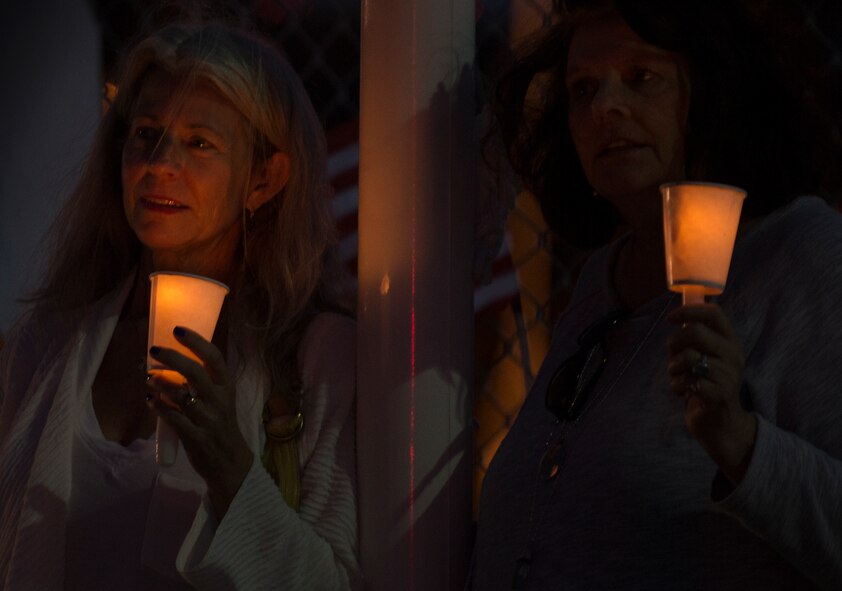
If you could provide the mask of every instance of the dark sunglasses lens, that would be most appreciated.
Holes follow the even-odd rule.
[[[601,344],[597,343],[588,350],[581,350],[576,354],[563,363],[552,379],[545,398],[545,406],[560,420],[574,421],[581,411],[590,392],[597,380],[605,362],[604,350]]]
[[[552,412],[560,420],[568,420],[567,412],[575,396],[578,379],[586,356],[580,351],[563,363],[556,372],[551,381],[546,394],[545,401],[546,408]]]
[[[565,361],[561,365],[552,378],[545,396],[545,406],[561,421],[574,420],[581,411],[590,392],[597,381],[607,358],[605,354],[604,339],[609,329],[625,318],[625,311],[618,310],[597,321],[580,334],[578,340],[579,350]]]
[[[573,420],[578,416],[596,383],[603,367],[606,361],[604,354],[604,350],[601,344],[597,344],[590,352],[578,378],[577,384],[574,389],[575,393],[567,412],[568,420]]]

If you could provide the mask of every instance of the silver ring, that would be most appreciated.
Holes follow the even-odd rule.
[[[708,377],[710,368],[709,365],[709,360],[707,355],[703,353],[700,358],[698,362],[692,367],[690,373],[691,377],[698,381],[704,379]]]
[[[186,388],[183,389],[184,395],[182,399],[182,408],[186,408],[191,407],[200,399],[196,390],[192,385],[188,384]]]

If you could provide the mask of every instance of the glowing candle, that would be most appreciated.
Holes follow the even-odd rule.
[[[202,363],[192,352],[174,338],[173,329],[178,325],[194,331],[208,340],[212,338],[224,298],[229,290],[224,284],[204,277],[175,272],[157,272],[150,275],[151,287],[149,328],[147,349],[152,346],[171,348],[196,361]],[[162,466],[173,466],[178,448],[178,437],[171,427],[159,417],[156,432],[156,462]],[[147,371],[162,377],[168,381],[180,385],[186,384],[186,379],[176,371],[168,369],[147,353]]]
[[[743,201],[746,195],[745,191],[736,187],[712,183],[687,182],[665,184],[660,187],[663,199],[663,212],[667,281],[669,290],[683,294],[683,304],[703,303],[705,295],[719,295],[724,289],[732,254]]]

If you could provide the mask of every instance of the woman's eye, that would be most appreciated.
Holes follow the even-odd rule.
[[[159,130],[153,127],[147,126],[139,126],[134,129],[132,136],[136,138],[147,141],[156,141],[160,136]]]
[[[200,137],[193,137],[189,142],[190,147],[195,148],[199,150],[204,150],[211,149],[215,146],[213,144],[204,138]]]
[[[632,81],[637,84],[643,84],[655,80],[656,74],[652,71],[648,69],[642,68],[638,68],[633,71]]]
[[[585,80],[577,80],[568,84],[568,91],[571,97],[571,98],[578,99],[586,98],[593,95],[594,85],[591,81]]]

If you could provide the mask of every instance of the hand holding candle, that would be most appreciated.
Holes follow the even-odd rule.
[[[745,360],[740,343],[725,313],[716,305],[685,307],[689,304],[704,304],[704,295],[718,295],[724,290],[733,251],[745,191],[731,186],[706,183],[676,183],[662,186],[665,245],[668,289],[683,294],[683,306],[669,315],[669,321],[682,327],[669,338],[670,358],[668,368],[673,392],[685,399],[684,418],[689,431],[733,483],[738,483],[744,475],[756,433],[756,418],[742,409],[739,399]]]
[[[177,341],[173,335],[173,329],[177,326],[186,326],[208,340],[212,338],[224,298],[229,290],[224,284],[202,277],[180,273],[159,272],[150,274],[151,286],[148,348],[153,346],[171,348],[196,361],[200,361],[194,353]],[[178,447],[178,438],[174,430],[159,417],[156,430],[156,460],[160,466],[170,466],[174,463]],[[185,378],[177,372],[169,369],[147,353],[147,372],[179,386],[187,384]]]
[[[731,186],[709,183],[688,182],[665,184],[660,187],[663,199],[663,213],[667,279],[669,290],[683,293],[683,304],[704,303],[704,295],[718,295],[724,290],[743,202],[746,195],[745,191]]]

